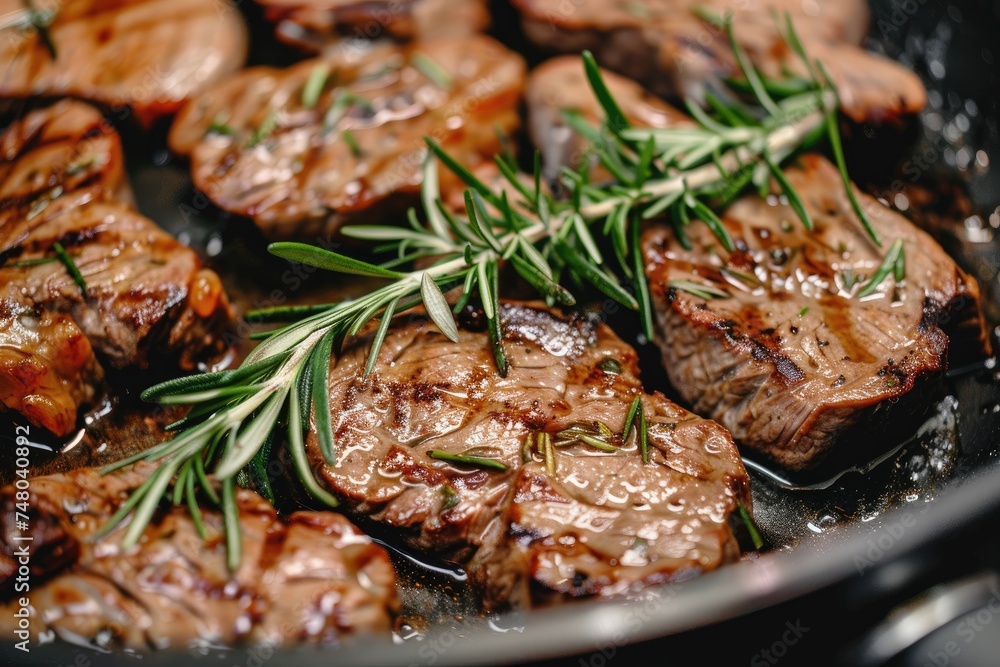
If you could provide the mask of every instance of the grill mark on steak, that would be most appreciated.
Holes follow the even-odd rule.
[[[119,137],[95,109],[80,102],[64,101],[29,114],[0,134],[0,149],[6,159],[0,166],[0,351],[0,400],[6,408],[21,412],[32,423],[61,436],[72,432],[78,411],[103,394],[103,364],[116,368],[146,368],[173,362],[188,370],[225,349],[221,336],[231,320],[229,304],[217,274],[203,267],[198,256],[130,207],[131,195],[125,178]],[[82,274],[88,291],[85,296],[61,262],[54,260],[54,243],[61,242]],[[39,259],[47,263],[22,265]]]
[[[952,346],[982,350],[986,345],[976,285],[926,233],[866,195],[859,195],[885,247],[876,249],[855,217],[835,168],[819,156],[808,155],[786,173],[813,219],[815,231],[804,230],[792,210],[773,195],[766,200],[751,194],[732,205],[723,215],[724,224],[742,251],[727,254],[704,224],[690,225],[691,252],[681,247],[665,223],[646,230],[643,239],[646,267],[659,321],[658,339],[670,381],[695,411],[723,423],[745,449],[762,454],[791,470],[815,469],[841,439],[857,449],[869,444],[878,428],[900,427],[887,417],[906,412],[907,397],[933,382],[947,366],[949,339],[941,328],[946,321],[951,330],[976,331],[972,339]],[[889,276],[872,296],[857,298],[862,284],[879,268],[884,250],[901,238],[906,258],[906,279],[898,284]],[[670,285],[673,280],[690,280],[722,288],[731,298],[705,300]],[[725,273],[732,268],[754,276],[754,284]]]
[[[266,67],[249,68],[186,106],[172,128],[168,142],[175,151],[190,155],[193,181],[218,207],[253,219],[268,237],[329,237],[346,221],[380,223],[418,200],[422,165],[427,152],[424,137],[434,138],[461,163],[472,169],[489,161],[501,149],[497,129],[509,134],[519,126],[517,107],[523,85],[525,66],[522,58],[486,36],[405,45],[370,45],[328,53],[321,58],[305,61],[283,70]],[[332,75],[314,108],[302,106],[302,89],[317,66],[326,66]],[[411,61],[417,52],[431,59],[451,77],[451,87],[443,90]],[[356,97],[335,127],[324,129],[324,120],[336,97],[346,90]],[[461,185],[456,177],[441,169],[443,194]],[[270,117],[277,123],[267,137],[254,136]],[[211,133],[212,124],[223,121],[231,134]],[[350,131],[358,154],[345,136]]]
[[[177,506],[157,514],[136,547],[124,552],[119,546],[122,528],[95,542],[94,534],[157,465],[144,463],[107,476],[89,468],[31,479],[31,631],[33,637],[50,632],[78,644],[81,640],[101,649],[181,648],[266,642],[270,644],[339,643],[372,634],[388,634],[398,607],[394,573],[388,554],[340,515],[329,512],[297,512],[279,520],[273,508],[255,493],[237,490],[242,558],[235,573],[227,570],[222,517],[216,510],[202,510],[210,540],[202,541],[186,509]],[[0,604],[0,630],[12,633],[15,627],[17,551],[23,531],[15,530],[15,488],[11,485],[0,490]]]
[[[917,113],[925,105],[926,93],[918,76],[889,59],[863,50],[859,46],[867,33],[870,16],[864,0],[805,2],[798,0],[768,0],[764,3],[743,3],[730,0],[646,0],[624,3],[613,0],[592,0],[573,4],[560,0],[510,0],[521,16],[527,38],[550,52],[577,53],[584,49],[592,50],[601,64],[645,84],[656,94],[670,98],[702,98],[706,90],[721,90],[721,79],[742,77],[724,31],[694,15],[694,9],[706,10],[720,16],[732,11],[735,36],[754,64],[766,77],[784,78],[786,70],[808,79],[804,66],[779,36],[773,16],[782,17],[788,12],[810,57],[823,62],[839,91],[842,110],[856,121],[886,122]]]
[[[351,343],[330,368],[330,401],[336,447],[336,463],[327,465],[313,435],[306,446],[319,480],[345,501],[347,509],[385,526],[398,543],[463,566],[488,609],[536,606],[579,595],[615,596],[632,594],[645,585],[715,568],[738,557],[739,547],[727,520],[739,502],[750,508],[749,481],[727,431],[678,407],[659,394],[646,395],[638,380],[637,354],[592,315],[564,317],[533,305],[505,304],[501,308],[505,345],[511,366],[507,378],[496,376],[486,331],[462,327],[458,344],[448,341],[421,312],[400,317],[389,330],[371,377],[361,380],[371,333]],[[608,439],[621,447],[607,454],[580,442],[557,446],[555,474],[550,474],[538,452],[523,462],[521,445],[532,432],[555,434],[575,424],[596,429],[599,421],[618,434]],[[641,396],[649,422],[650,464],[644,465],[634,436],[623,444],[619,433],[634,397]],[[492,458],[508,466],[506,473],[432,459],[430,450]],[[608,357],[621,364],[618,374],[600,368]],[[468,311],[458,321],[476,324],[482,316]],[[446,486],[457,495],[458,502],[449,502]]]
[[[185,100],[211,87],[221,78],[242,66],[247,52],[247,30],[239,12],[224,0],[63,0],[57,3],[35,3],[42,7],[55,4],[57,13],[48,29],[59,55],[55,61],[33,31],[17,34],[11,29],[0,42],[0,61],[6,64],[0,87],[0,97],[21,99],[32,97],[80,97],[109,108],[131,107],[141,122],[148,124],[158,116],[174,113]],[[21,0],[0,0],[0,16],[15,16],[25,9]]]
[[[488,27],[490,19],[485,0],[347,0],[256,0],[264,8],[266,17],[275,24],[275,33],[279,39],[304,51],[315,53],[341,44],[341,40],[369,40],[385,38],[397,41],[448,39],[467,36],[483,31]]]

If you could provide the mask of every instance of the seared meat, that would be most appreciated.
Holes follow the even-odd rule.
[[[127,196],[118,137],[96,110],[82,103],[65,101],[31,113],[0,136],[5,161],[0,167],[0,394],[4,405],[23,414],[33,423],[62,436],[73,430],[76,412],[98,395],[102,373],[98,360],[115,368],[148,367],[169,358],[187,369],[224,348],[220,336],[232,316],[218,276],[202,266],[196,254],[116,198]],[[56,257],[55,243],[61,243],[84,278],[86,294],[74,280],[67,266]]]
[[[76,427],[78,409],[82,406],[92,405],[99,394],[103,371],[94,353],[91,343],[70,316],[39,309],[26,308],[11,310],[9,302],[3,302],[0,317],[0,403],[8,409],[21,413],[28,421],[58,435],[66,435]]]
[[[281,70],[267,67],[247,69],[184,108],[170,134],[171,147],[190,156],[194,182],[219,207],[251,218],[271,237],[310,237],[332,234],[346,219],[379,221],[415,202],[426,148],[424,137],[433,137],[469,169],[489,160],[500,149],[497,128],[510,134],[518,125],[517,107],[523,84],[525,66],[521,58],[485,36],[432,42],[401,47],[385,45],[343,50]],[[305,88],[310,76],[324,69],[330,73],[314,105],[304,104]],[[457,181],[445,179],[442,188]]]
[[[384,38],[400,41],[444,39],[463,37],[480,32],[488,26],[490,19],[485,0],[256,0],[264,7],[267,18],[276,23],[276,33],[279,39],[309,52],[320,52],[326,47],[349,40],[372,40]]]
[[[38,0],[33,5],[46,16],[55,12],[47,31],[57,52],[54,60],[39,32],[30,27],[29,13],[21,0],[0,0],[0,16],[12,21],[20,19],[19,27],[7,27],[0,42],[0,63],[5,63],[0,83],[0,97],[13,98],[69,96],[87,99],[106,107],[131,107],[142,122],[176,111],[185,100],[210,87],[223,76],[241,67],[246,56],[247,42],[246,28],[238,11],[226,0]]]
[[[918,112],[925,103],[926,92],[915,74],[883,57],[864,51],[858,47],[867,31],[869,13],[864,0],[826,0],[805,3],[800,0],[768,0],[763,3],[728,0],[663,0],[567,2],[563,0],[511,0],[520,12],[527,37],[550,51],[574,53],[590,48],[602,65],[638,80],[658,94],[669,97],[691,96],[698,99],[721,78],[741,76],[724,31],[696,15],[696,11],[718,16],[732,11],[735,36],[760,71],[768,77],[783,78],[786,69],[803,77],[807,72],[798,57],[787,47],[776,28],[772,10],[781,18],[788,12],[810,57],[822,61],[839,89],[843,111],[857,121],[883,121]]]
[[[138,487],[155,466],[145,464],[103,477],[93,468],[31,479],[27,512],[19,508],[13,485],[0,490],[0,631],[13,638],[20,597],[28,597],[31,611],[31,641],[50,631],[66,640],[89,643],[97,647],[135,649],[264,643],[272,646],[305,642],[336,643],[360,635],[389,632],[396,603],[393,569],[386,550],[373,543],[341,515],[330,512],[297,512],[281,521],[268,503],[250,491],[238,490],[237,503],[240,514],[241,562],[236,572],[228,571],[222,517],[218,511],[202,509],[207,541],[199,535],[186,506],[168,508],[151,523],[137,546],[125,552],[119,546],[122,528],[97,541],[95,535],[134,488]],[[30,554],[30,591],[15,592],[19,549],[27,544]],[[17,528],[17,511],[28,514],[29,531]]]
[[[704,224],[692,224],[686,229],[693,248],[685,251],[666,224],[651,228],[643,237],[646,267],[659,320],[659,340],[670,381],[698,413],[720,421],[747,450],[765,454],[786,468],[800,470],[816,466],[840,438],[845,446],[860,448],[870,443],[857,435],[842,438],[849,429],[888,424],[888,409],[940,372],[946,365],[949,340],[940,327],[943,321],[956,328],[961,320],[970,320],[978,335],[982,333],[977,286],[927,234],[871,198],[859,195],[885,245],[880,250],[869,240],[840,185],[837,169],[818,156],[805,156],[800,165],[785,172],[814,221],[815,231],[804,230],[791,208],[772,197],[747,196],[727,209],[723,219],[738,248],[727,254]],[[862,298],[857,295],[879,266],[887,248],[899,238],[905,251],[905,280],[896,283],[890,275],[873,294]],[[705,298],[685,282],[689,281],[720,291],[719,298]]]
[[[531,71],[527,81],[525,95],[529,116],[530,138],[543,154],[545,178],[555,179],[564,165],[575,169],[588,152],[587,142],[567,126],[563,113],[568,109],[576,112],[596,127],[603,119],[603,112],[585,76],[581,59],[576,56],[560,56],[547,61]],[[625,115],[633,125],[656,128],[694,126],[694,120],[650,94],[636,83],[606,70],[601,70],[605,82]]]
[[[327,466],[314,439],[307,445],[320,479],[355,511],[399,532],[400,542],[464,566],[488,609],[537,605],[578,596],[616,596],[632,594],[645,585],[716,568],[740,556],[729,518],[739,503],[750,508],[748,479],[729,434],[716,424],[689,413],[658,394],[645,394],[638,379],[637,354],[594,316],[562,317],[535,306],[506,304],[501,313],[510,368],[506,379],[496,373],[481,312],[466,310],[458,343],[450,342],[421,314],[403,316],[391,327],[372,376],[361,379],[370,337],[352,343],[331,366],[330,393],[337,462]],[[620,435],[633,398],[640,397],[648,422],[650,462],[644,465],[635,433],[623,442]],[[502,471],[431,458],[431,451],[485,457],[506,467]],[[547,437],[553,440],[551,464],[538,449]],[[598,447],[572,437],[580,433],[598,442]]]

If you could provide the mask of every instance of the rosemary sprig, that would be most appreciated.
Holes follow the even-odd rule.
[[[541,187],[540,162],[536,156],[532,187],[525,187],[509,161],[500,171],[513,187],[507,190],[487,185],[430,139],[422,184],[423,221],[415,210],[408,215],[409,227],[355,226],[343,229],[345,235],[377,243],[392,256],[381,266],[301,243],[276,243],[269,248],[277,256],[332,271],[384,280],[385,284],[358,299],[316,307],[270,309],[250,315],[288,323],[258,337],[262,340],[238,369],[182,378],[155,386],[143,393],[144,400],[193,406],[185,418],[173,426],[174,438],[112,466],[117,468],[141,459],[160,461],[160,466],[105,526],[105,532],[133,513],[123,540],[126,547],[138,540],[172,481],[185,487],[178,496],[199,491],[214,501],[232,507],[231,490],[236,478],[266,458],[272,435],[284,426],[294,466],[306,489],[319,501],[333,506],[338,501],[315,480],[303,446],[303,431],[312,421],[323,457],[334,462],[337,450],[329,403],[328,373],[332,355],[370,323],[378,321],[363,374],[374,374],[392,316],[422,303],[442,335],[454,341],[459,335],[454,316],[478,295],[499,375],[508,373],[498,278],[502,263],[508,263],[551,304],[573,305],[575,298],[566,285],[594,288],[640,313],[647,336],[652,334],[652,310],[644,274],[639,229],[643,220],[669,213],[683,244],[684,228],[698,220],[707,225],[726,249],[734,244],[715,209],[752,187],[765,188],[773,177],[787,194],[792,188],[778,176],[780,166],[825,133],[833,138],[838,128],[827,120],[838,100],[828,84],[812,79],[803,92],[784,97],[767,89],[767,82],[745,58],[740,61],[757,105],[725,108],[716,100],[709,111],[692,111],[699,127],[656,129],[632,127],[604,83],[594,58],[584,53],[583,68],[607,119],[596,129],[570,115],[566,118],[592,142],[592,155],[615,176],[611,183],[591,183],[588,168],[564,170],[554,194]],[[439,167],[450,171],[466,185],[465,210],[458,213],[444,206],[438,184]],[[638,396],[627,413],[623,443],[634,428],[642,461],[650,462],[647,421]],[[554,437],[543,431],[526,437],[521,460],[528,461],[537,450],[550,473],[557,472]],[[498,460],[434,450],[431,458],[499,471],[509,468]],[[349,99],[341,88],[334,95],[325,128],[334,128],[342,117]],[[575,439],[597,449],[613,446],[610,435],[598,426],[596,432],[577,434]],[[450,305],[443,294],[461,287],[459,300]],[[265,123],[256,135],[270,134],[274,120]],[[427,260],[421,268],[401,269],[416,260]],[[226,520],[230,534],[239,529],[236,521]],[[705,295],[714,296],[709,287],[694,285]],[[603,256],[610,246],[614,258]],[[891,271],[903,266],[895,259]]]
[[[484,468],[505,472],[508,470],[508,466],[501,462],[495,459],[485,457],[470,455],[460,455],[441,450],[430,450],[427,455],[432,458],[452,463],[456,463]]]

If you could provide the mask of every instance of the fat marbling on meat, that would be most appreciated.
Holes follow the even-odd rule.
[[[221,336],[232,316],[219,276],[202,265],[197,255],[131,208],[119,137],[96,109],[80,102],[64,101],[31,112],[0,133],[0,147],[6,159],[0,165],[0,403],[59,436],[72,431],[79,411],[102,393],[102,366],[140,369],[172,362],[187,370],[223,350]],[[84,278],[86,295],[56,255],[55,243],[62,245]]]
[[[839,91],[843,111],[856,121],[884,122],[917,113],[927,100],[923,85],[915,74],[887,58],[863,50],[859,45],[867,33],[869,11],[865,0],[766,0],[759,2],[738,2],[734,0],[640,0],[632,3],[618,0],[510,0],[521,15],[527,37],[549,52],[578,53],[586,48],[592,50],[600,64],[642,82],[658,95],[672,98],[689,96],[699,100],[705,91],[719,88],[718,79],[742,77],[724,30],[701,16],[721,17],[732,11],[735,38],[764,76],[782,79],[787,72],[808,77],[806,68],[781,37],[775,16],[784,28],[784,13],[790,14],[798,34],[810,57],[822,61]]]
[[[28,4],[19,0],[0,0],[0,14],[7,22],[0,43],[0,98],[58,97],[63,96],[82,98],[109,108],[131,108],[143,123],[174,112],[189,98],[211,87],[220,79],[243,65],[247,49],[247,32],[243,19],[233,3],[225,0],[38,0],[31,4],[44,16],[49,16],[47,32],[57,52],[54,60],[38,31],[26,24],[30,16]]]
[[[884,244],[880,249],[868,238],[842,187],[837,169],[820,156],[807,155],[785,173],[814,222],[814,231],[806,230],[790,207],[773,195],[765,200],[754,193],[736,201],[721,217],[737,248],[727,253],[706,225],[694,221],[686,228],[692,249],[682,247],[669,224],[656,224],[644,233],[645,264],[659,322],[658,337],[669,379],[694,410],[723,424],[745,450],[765,455],[790,470],[815,468],[836,447],[851,449],[856,457],[871,457],[878,432],[898,442],[900,423],[893,415],[905,418],[916,403],[925,405],[923,389],[947,367],[949,347],[945,326],[960,337],[956,347],[982,351],[984,342],[978,287],[929,235],[867,195],[858,194]],[[892,244],[900,239],[905,257],[905,278],[898,283],[890,274],[872,294],[860,296]],[[704,298],[702,285],[717,293],[716,298]]]
[[[510,134],[519,126],[518,108],[526,68],[522,58],[486,36],[402,45],[370,45],[344,49],[282,69],[261,66],[243,71],[189,104],[179,115],[169,136],[172,149],[190,156],[194,184],[220,208],[250,218],[270,237],[313,239],[333,234],[344,222],[381,222],[394,216],[404,220],[405,208],[417,202],[427,137],[434,139],[469,169],[490,161],[501,147],[498,131]],[[324,84],[312,100],[306,90],[310,80]],[[458,180],[442,173],[442,189],[454,188]]]
[[[122,527],[99,539],[96,535],[121,504],[157,466],[147,462],[106,475],[90,468],[30,479],[30,499],[18,500],[14,485],[0,489],[0,630],[8,640],[15,637],[22,597],[28,601],[31,647],[49,633],[69,642],[89,644],[100,649],[153,649],[231,646],[241,643],[275,646],[308,643],[336,644],[354,638],[375,635],[388,636],[397,607],[394,571],[386,551],[353,526],[344,516],[330,512],[299,511],[280,519],[271,505],[251,491],[237,490],[241,557],[237,570],[228,570],[222,515],[217,509],[201,509],[208,539],[202,539],[185,505],[158,512],[136,546],[124,551],[120,546]],[[28,575],[19,572],[18,548],[28,543],[31,555]],[[29,533],[17,527],[18,512],[28,515]],[[29,582],[30,590],[16,589],[18,577]]]
[[[390,329],[371,377],[361,379],[371,335],[356,339],[330,366],[330,403],[336,447],[336,463],[326,465],[314,438],[306,445],[320,480],[354,512],[376,521],[400,544],[463,566],[488,609],[525,608],[583,596],[635,596],[645,586],[712,570],[739,557],[740,551],[730,520],[740,503],[750,509],[749,481],[729,434],[722,428],[679,407],[658,393],[646,394],[638,378],[637,354],[594,315],[561,316],[538,306],[509,303],[500,308],[510,369],[505,378],[497,374],[482,313],[468,308],[463,314],[459,343],[450,343],[422,313],[401,315]],[[635,398],[640,396],[648,424],[649,463],[644,464],[636,434],[621,440],[626,414]],[[503,471],[432,459],[433,450],[488,458],[505,466]],[[550,461],[538,447],[547,437],[554,441]],[[579,433],[605,447],[573,439]]]

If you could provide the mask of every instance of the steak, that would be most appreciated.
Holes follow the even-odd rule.
[[[544,161],[544,177],[550,181],[559,176],[562,166],[576,168],[589,151],[589,143],[567,125],[564,115],[565,110],[577,111],[583,119],[597,128],[603,120],[603,112],[584,73],[582,60],[576,56],[559,56],[546,61],[530,72],[525,89],[525,98],[528,110],[528,123],[531,140],[541,151]],[[609,90],[630,123],[637,126],[658,128],[673,127],[696,127],[695,123],[686,115],[652,95],[635,82],[602,69],[602,75]],[[608,175],[596,164],[592,179],[597,181]]]
[[[256,0],[263,7],[267,18],[276,24],[275,31],[279,39],[307,52],[317,53],[330,46],[352,40],[372,40],[387,38],[396,41],[447,39],[469,36],[485,30],[491,22],[485,0]]]
[[[328,237],[346,220],[380,222],[417,202],[426,147],[423,137],[432,137],[469,169],[490,160],[500,147],[497,129],[509,134],[519,125],[518,108],[526,68],[521,58],[487,36],[401,46],[381,45],[342,50],[280,70],[268,67],[251,68],[233,77],[183,109],[169,135],[173,150],[190,155],[193,181],[219,208],[251,218],[269,237]],[[311,76],[324,70],[329,72],[314,104],[305,104],[305,87]],[[442,173],[442,189],[459,185],[456,177]]]
[[[856,121],[884,122],[919,112],[926,100],[926,93],[917,75],[886,58],[865,51],[858,46],[868,32],[869,12],[864,0],[804,2],[797,0],[769,0],[765,3],[735,2],[731,0],[641,0],[637,2],[542,0],[510,0],[520,13],[527,38],[550,52],[576,53],[589,48],[601,64],[646,85],[656,94],[670,98],[687,97],[701,99],[706,91],[720,88],[719,79],[742,76],[724,31],[695,13],[719,15],[732,11],[735,37],[764,76],[781,79],[789,72],[805,77],[805,67],[781,37],[773,18],[788,12],[810,57],[822,61],[839,90],[843,111]]]
[[[223,351],[222,335],[232,316],[218,275],[202,266],[199,257],[120,199],[131,200],[123,172],[119,137],[94,108],[80,102],[62,101],[49,108],[33,111],[0,135],[5,161],[0,168],[0,399],[6,407],[22,413],[31,423],[66,436],[75,426],[77,412],[101,394],[102,365],[118,369],[152,367],[172,363],[189,370]],[[86,294],[57,255],[56,243],[60,243],[81,275]]]
[[[281,520],[268,503],[251,491],[238,490],[241,560],[237,571],[228,570],[222,515],[216,510],[201,511],[208,539],[201,538],[185,506],[164,509],[147,528],[137,546],[125,551],[119,547],[121,528],[98,540],[95,535],[130,493],[141,484],[156,465],[144,464],[105,476],[91,468],[30,479],[30,500],[17,501],[13,484],[0,490],[0,631],[14,638],[21,596],[29,599],[31,643],[46,634],[104,649],[133,649],[231,646],[239,642],[268,644],[337,643],[358,636],[389,633],[397,606],[394,572],[387,552],[355,528],[344,516],[330,512],[297,512]],[[26,578],[19,572],[18,547],[28,543],[31,555]],[[15,592],[17,576],[30,581],[30,592]],[[17,528],[17,512],[28,513],[28,531]]]
[[[330,405],[336,450],[335,464],[325,463],[314,434],[307,445],[318,478],[354,512],[385,526],[398,543],[464,567],[488,610],[537,606],[581,596],[628,596],[645,586],[711,570],[738,558],[741,552],[729,520],[740,504],[750,509],[749,481],[730,436],[723,428],[682,409],[659,394],[646,394],[638,380],[637,354],[594,315],[560,316],[540,307],[510,303],[501,307],[504,340],[511,367],[505,379],[496,373],[482,312],[464,310],[459,343],[449,342],[423,314],[402,315],[390,328],[371,377],[361,377],[371,336],[357,338],[330,367]],[[638,396],[648,423],[649,463],[644,463],[636,433],[621,438],[627,411]],[[432,454],[485,457],[493,469],[432,458]]]
[[[247,30],[240,14],[228,0],[53,0],[37,0],[34,4],[41,13],[55,12],[47,31],[57,55],[53,58],[38,30],[31,28],[26,4],[20,0],[0,0],[0,16],[23,19],[20,28],[7,26],[0,42],[0,62],[4,63],[4,75],[0,81],[0,97],[20,99],[31,97],[79,97],[109,108],[129,107],[146,123],[161,115],[174,113],[186,99],[212,87],[222,77],[242,66],[247,52]]]
[[[805,230],[790,207],[774,195],[765,199],[750,194],[731,206],[721,217],[737,248],[728,254],[703,223],[686,228],[693,248],[685,251],[667,224],[652,226],[643,236],[645,263],[659,323],[658,337],[669,379],[694,411],[722,423],[746,451],[758,452],[792,471],[815,468],[839,441],[856,453],[871,445],[872,434],[900,425],[888,417],[905,414],[903,399],[928,386],[946,367],[950,339],[940,327],[974,333],[969,350],[983,350],[982,323],[978,307],[978,287],[926,233],[870,197],[858,194],[885,246],[876,248],[853,212],[836,168],[819,156],[809,155],[785,173],[815,223],[814,231]],[[890,275],[870,295],[860,296],[894,241],[901,240],[905,256],[905,279],[898,282]]]

